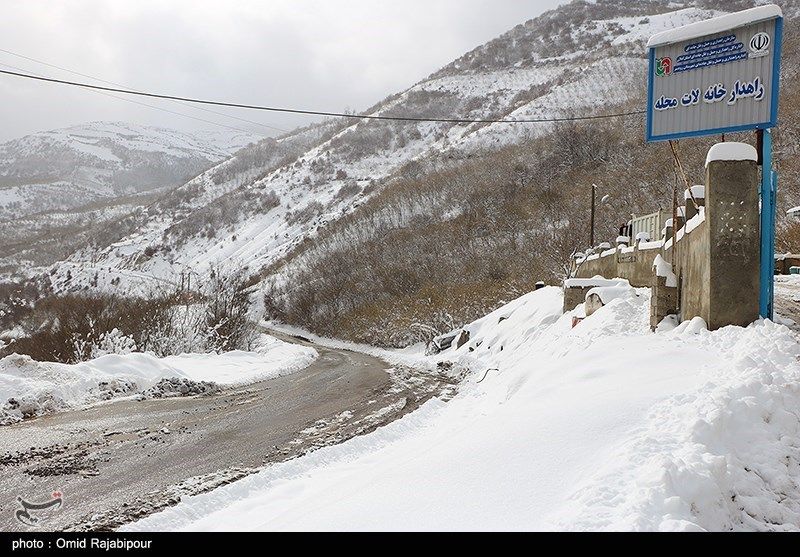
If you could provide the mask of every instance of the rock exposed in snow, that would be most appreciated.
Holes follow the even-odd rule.
[[[167,398],[192,396],[212,394],[219,391],[219,386],[213,382],[203,381],[196,381],[186,378],[171,378],[167,379],[163,379],[153,386],[142,393],[144,398]]]
[[[587,292],[585,300],[585,316],[590,316],[604,306],[619,298],[624,298],[636,296],[636,290],[631,286],[627,280],[617,279],[615,284],[611,286],[602,286],[593,288]]]

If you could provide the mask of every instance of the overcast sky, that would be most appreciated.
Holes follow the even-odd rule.
[[[515,26],[560,4],[565,0],[191,0],[58,0],[38,1],[0,0],[0,48],[68,69],[140,90],[237,102],[335,111],[366,108],[390,94],[405,88],[464,53]],[[70,87],[28,81],[15,77],[0,75],[0,141],[34,132],[97,120],[121,120],[188,130],[220,127]],[[0,51],[0,69],[14,67],[32,73],[80,81],[91,80]],[[196,117],[268,134],[274,131],[166,101],[135,99]],[[214,109],[285,129],[313,121],[305,117],[221,109]]]

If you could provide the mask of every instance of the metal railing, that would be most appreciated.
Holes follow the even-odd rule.
[[[663,210],[659,209],[659,211],[647,215],[637,216],[632,215],[631,224],[631,231],[630,235],[632,242],[640,232],[647,232],[651,239],[655,240],[661,238],[661,232],[667,219],[667,215]]]

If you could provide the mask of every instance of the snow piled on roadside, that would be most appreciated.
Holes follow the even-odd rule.
[[[126,530],[800,530],[800,345],[788,328],[766,321],[709,332],[699,320],[653,335],[648,328],[649,292],[640,289],[637,296],[616,299],[572,329],[571,314],[561,315],[561,290],[549,288],[526,295],[468,326],[472,339],[460,349],[440,354],[474,370],[451,402],[430,401],[417,411],[370,434],[268,468],[257,474],[206,494],[186,498],[178,505],[122,529]]]
[[[187,354],[162,358],[142,353],[112,354],[77,364],[66,364],[36,361],[27,356],[15,354],[0,359],[0,425],[7,425],[27,418],[89,405],[98,402],[145,392],[154,388],[162,390],[170,385],[158,384],[164,379],[186,380],[182,384],[207,382],[217,385],[237,385],[270,379],[296,371],[309,365],[319,354],[312,348],[286,343],[264,334],[257,348],[251,352],[237,351],[220,354]],[[160,397],[181,394],[176,393],[160,393]]]
[[[161,380],[173,377],[186,378],[183,373],[146,354],[137,353],[122,355],[106,355],[90,361],[72,365],[36,361],[29,357],[15,354],[0,359],[0,424],[9,424],[23,419],[80,406],[149,389]]]
[[[188,354],[167,357],[162,360],[165,364],[175,367],[193,381],[208,381],[223,385],[240,385],[262,380],[271,379],[297,371],[306,367],[317,358],[318,352],[312,348],[288,343],[267,335],[263,335],[259,345],[254,351],[236,351],[220,354]]]
[[[294,337],[300,339],[308,340],[320,346],[335,349],[363,353],[383,360],[395,366],[406,366],[418,369],[436,370],[436,363],[425,355],[425,344],[421,343],[401,349],[387,349],[359,343],[321,336],[301,328],[276,321],[268,320],[261,320],[260,325],[269,331]]]

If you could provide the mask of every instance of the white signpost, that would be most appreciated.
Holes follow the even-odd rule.
[[[777,125],[783,19],[781,9],[773,4],[759,7],[688,25],[654,35],[648,43],[649,57],[648,100],[646,133],[648,141],[663,141],[760,129],[762,155],[761,218],[761,316],[772,318],[773,312],[775,197],[778,179],[772,168],[772,142],[770,129]]]

